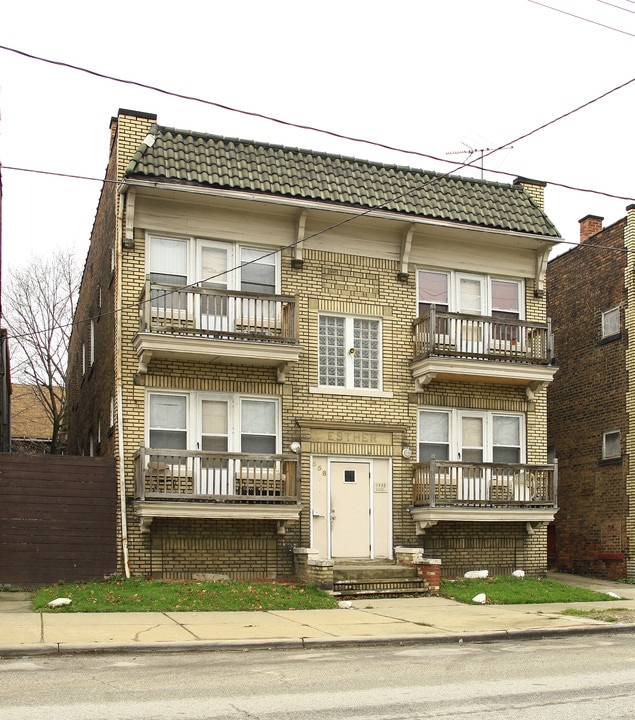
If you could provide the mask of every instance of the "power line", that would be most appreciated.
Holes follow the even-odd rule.
[[[635,10],[631,10],[607,1],[608,0],[595,0],[598,2],[617,9],[621,10],[628,13],[635,14]],[[631,1],[632,3],[632,0],[628,0],[626,1]]]
[[[258,113],[231,108],[215,102],[168,91],[134,81],[123,80],[107,75],[59,61],[53,61],[0,45],[0,48],[36,60],[68,68],[113,81],[133,85],[165,94],[206,104],[236,112],[273,121],[288,126],[312,131],[356,142],[368,144],[398,152],[436,159],[454,165],[456,170],[473,166],[469,161],[459,164],[414,151],[409,151],[362,139],[343,135],[330,131],[292,123]],[[524,134],[488,151],[481,158],[489,156],[514,143],[521,141],[625,87],[634,82],[633,78]],[[389,201],[385,202],[349,217],[302,239],[305,242],[354,220],[382,208]],[[390,199],[392,201],[399,199],[449,176],[452,171],[448,171]],[[254,262],[254,260],[206,279],[176,288],[183,290],[193,287]],[[90,180],[94,179],[83,176],[23,169],[24,171]],[[295,246],[300,241],[296,241],[267,254],[272,255]],[[63,327],[71,327],[105,315],[101,315],[73,322]],[[113,310],[112,314],[139,306],[139,302],[132,305]],[[6,169],[20,170],[19,168],[7,167]],[[102,179],[98,182],[114,182]],[[631,199],[614,196],[618,199]],[[22,337],[27,335],[15,336]]]
[[[429,154],[358,137],[346,135],[330,130],[292,122],[257,112],[232,107],[224,104],[194,96],[186,95],[136,81],[123,79],[61,61],[48,59],[6,46],[0,44],[0,49],[41,62],[82,72],[100,78],[127,85],[131,85],[181,99],[189,100],[239,114],[266,120],[285,126],[308,131],[351,142],[363,144],[397,153],[419,157],[454,166],[456,170],[466,167],[466,163],[462,164]],[[524,139],[549,126],[595,103],[635,82],[634,77],[542,125],[537,128],[495,148],[482,156],[481,160],[506,146]],[[499,174],[512,177],[516,175],[502,171],[484,168],[488,173]]]
[[[543,7],[586,22],[607,29],[635,38],[635,34],[592,20],[558,8],[548,5],[537,0],[527,0],[529,2]]]

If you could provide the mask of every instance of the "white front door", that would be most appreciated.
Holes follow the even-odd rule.
[[[371,558],[371,505],[370,464],[366,462],[337,462],[330,463],[330,510],[331,558]]]

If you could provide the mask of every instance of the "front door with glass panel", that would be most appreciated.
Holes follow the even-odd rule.
[[[369,558],[371,551],[371,505],[370,464],[357,462],[331,462],[330,467],[330,522],[331,554],[332,558]]]

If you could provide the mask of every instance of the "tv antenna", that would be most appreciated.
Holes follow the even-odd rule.
[[[466,150],[446,152],[446,155],[453,155],[457,154],[466,155],[465,163],[468,164],[472,155],[479,153],[480,155],[480,161],[481,179],[483,179],[484,169],[483,161],[485,152],[493,151],[494,149],[490,148],[474,148],[462,141],[461,141]],[[510,149],[514,149],[511,145],[495,149],[495,150]]]

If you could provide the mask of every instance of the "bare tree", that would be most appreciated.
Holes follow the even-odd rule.
[[[13,381],[33,386],[35,396],[52,424],[51,453],[59,453],[62,449],[66,395],[64,386],[69,342],[77,297],[81,280],[81,271],[74,254],[67,250],[57,250],[48,256],[32,258],[30,262],[18,270],[10,272],[3,290],[3,306],[4,322],[9,332],[9,343],[11,354],[11,372]]]

